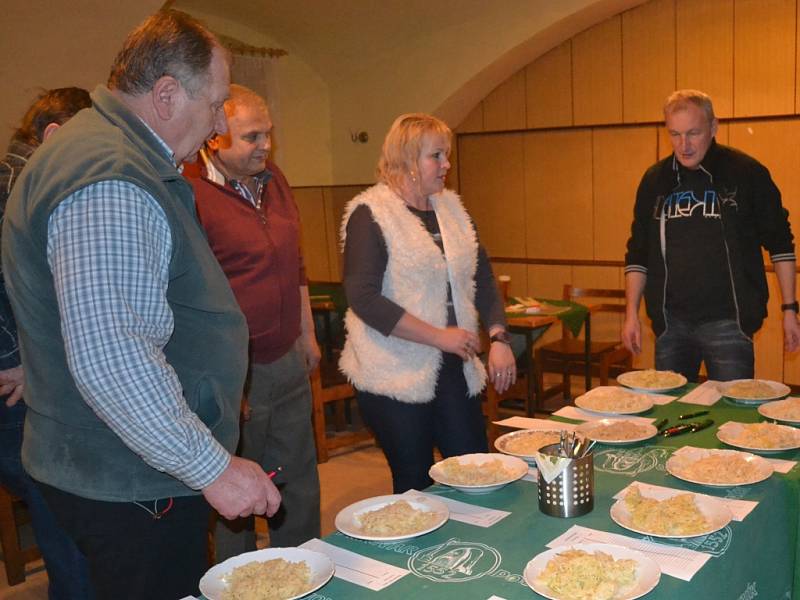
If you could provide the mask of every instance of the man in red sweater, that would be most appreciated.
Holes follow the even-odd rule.
[[[315,338],[304,266],[300,248],[300,217],[287,181],[276,165],[269,160],[272,124],[266,102],[251,89],[231,84],[230,98],[224,103],[229,133],[212,138],[201,153],[201,174],[197,177],[188,176],[195,192],[198,215],[208,237],[209,244],[224,271],[248,323],[250,334],[250,374],[245,392],[249,408],[245,413],[240,444],[240,455],[255,461],[268,471],[283,467],[277,481],[284,499],[280,512],[269,520],[271,546],[295,546],[320,534],[319,483],[311,418],[312,403],[308,375],[321,358]],[[220,519],[216,528],[217,561],[256,548],[252,517],[231,522]]]

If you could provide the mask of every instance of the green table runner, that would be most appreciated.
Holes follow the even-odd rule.
[[[574,336],[578,336],[589,311],[587,307],[571,301],[546,299],[536,298],[537,301],[551,305],[560,307],[564,307],[568,309],[554,314],[570,331]],[[508,318],[546,315],[548,313],[532,313],[534,314],[522,313],[506,312],[506,317]],[[514,303],[519,303],[517,297],[511,297],[510,300]]]
[[[538,598],[526,585],[521,577],[528,560],[546,550],[546,544],[574,525],[690,548],[713,555],[689,583],[663,574],[657,588],[647,595],[647,600],[704,599],[750,600],[796,598],[800,580],[796,572],[800,486],[797,466],[787,475],[777,473],[764,482],[746,486],[719,488],[696,485],[674,478],[665,471],[665,462],[676,448],[686,445],[713,448],[724,447],[715,437],[717,427],[728,420],[752,422],[761,420],[755,408],[735,406],[721,400],[709,409],[716,424],[707,430],[670,438],[659,438],[627,446],[596,445],[595,450],[595,506],[590,514],[568,520],[546,516],[538,510],[537,484],[521,480],[487,495],[468,495],[444,486],[434,485],[427,492],[481,506],[508,511],[512,514],[487,529],[451,520],[438,530],[415,539],[391,543],[363,542],[335,532],[324,541],[411,572],[378,593],[334,577],[327,585],[308,597],[313,600],[333,600],[434,598],[486,600],[494,595],[507,600]],[[758,506],[741,522],[732,521],[725,529],[707,536],[677,540],[664,540],[638,535],[614,524],[609,515],[614,495],[635,480],[722,497],[758,501]],[[667,406],[656,406],[643,416],[677,422],[677,415],[705,408],[673,401]],[[800,452],[794,451],[769,456],[798,461]]]

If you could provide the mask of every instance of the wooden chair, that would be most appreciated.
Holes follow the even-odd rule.
[[[320,367],[318,366],[311,375],[311,385],[313,401],[313,423],[318,462],[327,462],[330,450],[360,443],[372,439],[372,435],[365,428],[364,430],[340,433],[346,428],[343,404],[345,400],[353,399],[355,395],[353,387],[347,382],[324,385]],[[334,426],[337,434],[331,437],[327,435],[326,427],[325,406],[331,403],[337,403],[334,412]]]
[[[586,340],[573,336],[566,326],[562,325],[562,339],[540,346],[535,352],[534,368],[536,380],[537,402],[540,408],[544,400],[561,392],[566,400],[571,399],[570,376],[585,372]],[[608,341],[597,341],[591,337],[592,325],[596,327],[598,314],[625,315],[625,303],[605,302],[587,306],[589,312],[584,330],[588,332],[589,356],[592,375],[598,377],[601,385],[607,385],[611,375],[616,375],[632,369],[632,355],[623,345],[620,339]],[[585,298],[616,299],[625,299],[625,290],[614,289],[580,288],[565,284],[563,291],[563,300],[578,301]],[[562,383],[545,389],[543,376],[544,372],[553,372],[562,374]]]
[[[25,582],[25,564],[40,558],[40,553],[36,545],[22,549],[19,534],[19,526],[29,522],[30,518],[27,512],[27,508],[22,500],[8,491],[5,487],[0,486],[0,545],[2,549],[7,581],[10,587]]]

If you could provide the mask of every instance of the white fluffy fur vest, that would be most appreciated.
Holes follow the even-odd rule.
[[[408,210],[403,200],[384,184],[377,184],[354,198],[346,205],[341,230],[342,244],[346,238],[346,227],[353,210],[363,203],[368,206],[385,239],[388,253],[388,261],[382,284],[382,294],[404,308],[407,312],[436,327],[445,327],[447,323],[447,283],[449,278],[458,327],[474,332],[478,331],[478,315],[475,306],[475,277],[478,251],[477,237],[471,222],[457,195],[448,190],[429,198],[438,220],[444,247],[444,256],[419,219]],[[345,319],[347,338],[338,366],[356,388],[410,403],[423,403],[432,401],[443,352],[434,347],[384,335],[364,323],[352,310],[348,310]],[[470,395],[476,395],[482,390],[486,379],[486,371],[480,360],[474,358],[464,363],[464,372]]]

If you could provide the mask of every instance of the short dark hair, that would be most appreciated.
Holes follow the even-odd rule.
[[[21,126],[13,134],[12,139],[35,147],[42,143],[45,129],[51,123],[63,124],[82,109],[90,107],[92,102],[88,91],[82,88],[74,87],[66,87],[47,90],[41,92],[22,118]]]
[[[205,85],[214,47],[219,47],[218,41],[200,22],[184,12],[173,10],[161,10],[151,16],[128,35],[122,49],[115,58],[108,81],[108,87],[136,97],[150,91],[161,77],[169,75],[178,80],[192,97]]]

